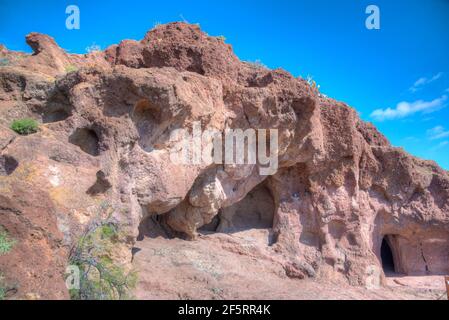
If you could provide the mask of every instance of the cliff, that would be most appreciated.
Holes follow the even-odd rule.
[[[156,248],[161,238],[173,239],[175,246],[220,234],[207,245],[213,255],[226,248],[239,252],[242,257],[278,266],[284,277],[338,279],[360,287],[381,284],[384,278],[380,249],[385,239],[392,253],[395,271],[407,274],[449,274],[449,174],[431,161],[420,160],[395,147],[371,124],[362,121],[352,107],[319,94],[315,86],[282,70],[271,70],[259,65],[240,61],[222,38],[208,36],[195,25],[172,23],[150,30],[141,41],[125,40],[104,50],[82,55],[67,54],[49,36],[33,33],[27,36],[27,42],[35,52],[31,55],[0,49],[4,62],[0,69],[0,224],[16,242],[12,250],[0,257],[0,269],[7,281],[20,283],[11,295],[15,298],[68,298],[63,275],[72,248],[89,225],[101,218],[106,203],[111,210],[107,218],[120,230],[112,257],[119,265],[130,266],[137,239],[145,239]],[[191,131],[196,123],[219,132],[229,129],[278,129],[277,171],[271,175],[260,175],[261,164],[182,164],[171,161],[170,154],[176,146],[170,136],[176,128]],[[239,248],[239,231],[266,230],[267,242],[253,250]],[[22,136],[9,129],[11,121],[31,117],[40,123],[38,133]]]

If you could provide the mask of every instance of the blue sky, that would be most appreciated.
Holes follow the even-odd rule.
[[[270,68],[282,67],[296,76],[312,76],[321,87],[321,91],[329,96],[345,102],[357,109],[363,119],[373,122],[393,143],[422,158],[436,160],[444,169],[449,169],[449,0],[370,0],[319,0],[197,1],[193,0],[141,1],[56,1],[40,1],[0,0],[0,42],[15,50],[30,51],[24,41],[25,35],[32,31],[46,33],[54,37],[60,46],[73,53],[84,53],[88,46],[95,44],[104,48],[123,39],[139,39],[157,23],[185,20],[191,23],[200,23],[202,29],[211,35],[225,35],[227,43],[232,44],[237,55],[243,60],[254,61],[259,60]],[[68,31],[65,26],[65,9],[70,3],[80,7],[81,29]],[[369,30],[365,28],[366,8],[370,3],[380,7],[381,30]]]

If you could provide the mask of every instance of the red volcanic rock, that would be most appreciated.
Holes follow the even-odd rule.
[[[362,121],[355,110],[340,102],[324,97],[304,80],[294,78],[287,72],[240,61],[221,38],[208,36],[195,25],[172,23],[150,30],[141,41],[126,40],[103,51],[80,55],[66,53],[48,36],[32,33],[26,39],[35,52],[31,55],[20,55],[1,47],[0,52],[11,64],[0,67],[0,224],[18,242],[9,254],[0,257],[0,269],[8,280],[20,282],[14,297],[66,298],[63,271],[70,247],[74,245],[86,226],[95,220],[105,201],[114,209],[112,216],[123,236],[112,259],[125,265],[137,267],[144,274],[136,292],[139,297],[211,297],[203,291],[197,295],[178,284],[186,278],[176,276],[177,270],[200,286],[211,281],[225,287],[221,295],[216,287],[214,297],[267,297],[247,290],[243,295],[234,294],[254,280],[259,282],[253,290],[263,288],[263,281],[280,281],[294,291],[296,281],[343,281],[347,284],[371,287],[384,283],[384,270],[389,267],[408,276],[449,273],[449,174],[432,162],[420,160],[391,145],[373,125]],[[172,162],[169,155],[176,147],[170,138],[175,129],[191,130],[198,121],[204,129],[279,129],[279,169],[271,176],[260,175],[259,165],[183,164]],[[41,122],[39,133],[19,137],[8,128],[13,119],[31,117]],[[171,270],[173,282],[161,281],[163,274],[153,273],[154,263],[162,264],[161,270]],[[166,288],[160,296],[151,293],[154,285]],[[132,258],[132,247],[145,246],[141,253]],[[249,239],[258,231],[264,236],[253,244]],[[273,285],[281,297],[296,297]],[[159,259],[174,252],[180,253],[177,259]],[[242,270],[225,273],[234,267],[241,262]],[[390,254],[392,263],[388,266],[382,256]],[[240,277],[243,273],[260,277]],[[262,266],[257,271],[251,264]]]
[[[0,268],[3,277],[2,286],[8,285],[9,292],[14,298],[37,299],[68,299],[68,292],[62,280],[64,275],[67,262],[67,248],[63,246],[63,236],[57,225],[57,211],[46,191],[31,187],[24,182],[17,181],[11,185],[13,189],[8,193],[1,193],[0,198],[0,209],[2,229],[7,230],[8,234],[15,242],[13,248],[10,252],[0,256]]]
[[[54,40],[54,39],[46,35],[41,34],[33,32],[33,33],[28,34],[26,37],[26,41],[28,45],[32,48],[35,55],[36,55],[43,52],[48,53],[48,51],[62,51],[58,46]]]

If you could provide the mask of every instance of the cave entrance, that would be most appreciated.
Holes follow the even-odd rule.
[[[381,248],[381,257],[382,267],[385,274],[390,274],[394,273],[396,269],[395,266],[392,249],[387,238],[389,236],[385,236],[382,241]]]
[[[62,121],[66,119],[72,115],[70,113],[63,109],[58,109],[56,110],[50,111],[43,114],[43,118],[42,116],[43,123],[50,123]]]
[[[69,138],[69,142],[80,147],[83,151],[93,156],[99,156],[99,139],[97,135],[93,130],[86,128],[78,128]]]
[[[200,228],[200,231],[208,231],[224,233],[231,233],[254,229],[271,229],[273,226],[273,222],[275,210],[275,204],[269,188],[266,183],[262,183],[249,192],[243,199],[229,207],[220,209],[219,214],[215,217],[211,223]]]

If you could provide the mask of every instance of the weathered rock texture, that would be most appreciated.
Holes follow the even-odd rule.
[[[27,42],[35,52],[30,55],[12,52],[1,46],[0,53],[6,62],[0,69],[0,223],[19,243],[10,253],[0,257],[0,268],[8,280],[19,281],[17,299],[33,294],[43,298],[67,297],[62,275],[68,250],[90,220],[95,219],[100,206],[106,201],[116,209],[114,216],[128,236],[123,240],[122,263],[131,262],[131,249],[141,229],[141,236],[159,236],[195,239],[199,231],[230,233],[255,228],[272,229],[264,253],[291,278],[318,277],[348,280],[350,284],[371,285],[382,280],[380,250],[384,236],[393,253],[396,271],[408,274],[449,273],[449,174],[432,162],[418,159],[389,144],[386,138],[371,125],[360,120],[355,110],[344,104],[322,96],[303,79],[293,77],[283,70],[270,70],[257,65],[240,61],[222,39],[206,35],[195,25],[173,23],[152,29],[141,41],[126,40],[105,50],[83,55],[66,54],[49,36],[33,33],[27,36]],[[273,176],[260,176],[257,165],[183,165],[170,162],[169,153],[174,146],[168,137],[177,128],[190,128],[198,120],[204,128],[279,129],[279,170]],[[39,133],[20,137],[7,128],[13,120],[29,116],[42,123]]]

